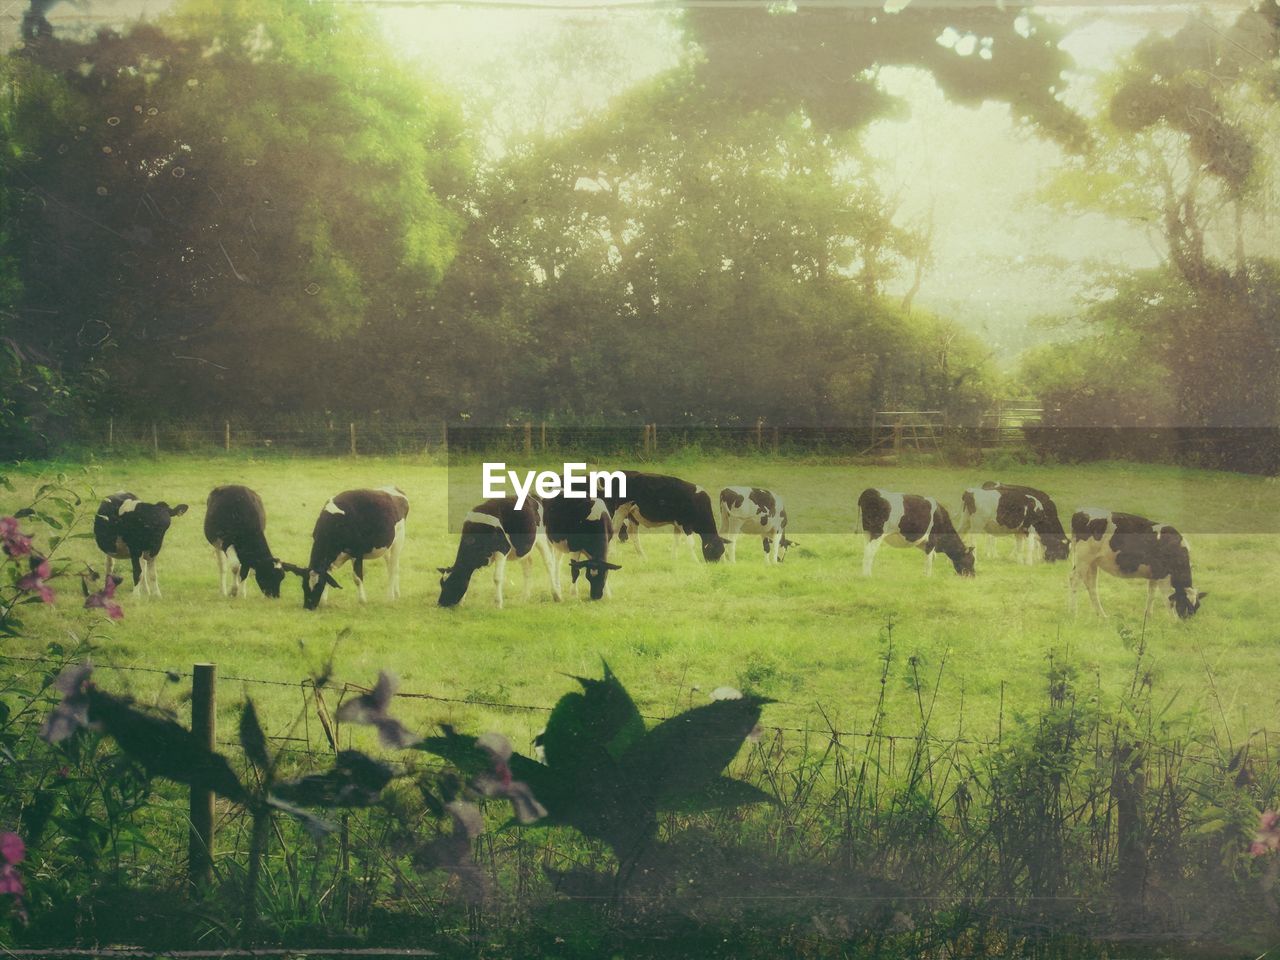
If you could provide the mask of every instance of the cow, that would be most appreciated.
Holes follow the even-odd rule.
[[[263,596],[278,599],[286,572],[281,561],[272,554],[265,535],[266,515],[261,497],[250,488],[240,485],[223,485],[212,490],[207,499],[204,527],[205,537],[213,548],[219,571],[221,592],[224,597],[228,595],[228,566],[231,574],[230,594],[233,598],[247,595],[248,576],[252,570]]]
[[[788,518],[783,499],[770,491],[759,487],[737,486],[723,488],[719,497],[721,525],[721,534],[727,542],[726,554],[730,562],[736,562],[736,545],[739,533],[761,536],[766,563],[779,563],[784,560],[788,548],[796,544],[785,536]]]
[[[515,497],[487,499],[464,515],[458,549],[453,566],[439,568],[441,591],[437,603],[443,607],[454,607],[462,601],[475,571],[491,563],[495,564],[493,577],[496,590],[495,604],[500,610],[504,604],[505,565],[508,559],[521,559],[524,571],[524,594],[526,601],[530,595],[533,552],[537,550],[547,567],[554,599],[558,602],[563,598],[557,578],[554,573],[551,552],[543,524],[541,501],[529,496],[519,508]]]
[[[351,559],[360,602],[366,602],[363,565],[365,560],[385,557],[389,576],[388,599],[396,599],[400,597],[399,558],[406,537],[406,518],[409,511],[408,497],[398,487],[389,486],[377,489],[357,489],[344,491],[329,499],[320,512],[313,530],[313,542],[309,564],[305,569],[288,563],[281,565],[286,572],[297,574],[302,580],[304,610],[315,610],[325,595],[327,587],[341,588],[330,572]]]
[[[1181,619],[1188,619],[1197,612],[1208,593],[1193,588],[1189,543],[1174,527],[1131,514],[1087,508],[1074,512],[1071,521],[1073,556],[1070,583],[1070,605],[1073,616],[1076,610],[1078,587],[1084,583],[1097,616],[1106,619],[1097,591],[1098,570],[1103,570],[1117,577],[1145,579],[1148,583],[1148,596],[1145,615],[1150,618],[1159,586],[1167,581],[1172,590],[1167,599],[1168,610]]]
[[[542,499],[544,528],[547,540],[552,549],[552,578],[558,589],[560,582],[560,554],[569,555],[572,590],[576,597],[579,573],[585,573],[592,600],[598,600],[610,595],[607,579],[609,572],[621,567],[608,561],[608,553],[614,530],[610,514],[603,500],[596,498],[572,498],[561,495]]]
[[[613,515],[612,520],[621,542],[633,537],[639,556],[644,556],[638,535],[640,527],[672,526],[674,531],[673,554],[682,540],[697,535],[701,541],[703,559],[708,562],[718,561],[725,552],[726,544],[718,532],[709,494],[701,487],[677,477],[633,471],[624,471],[626,496],[614,494],[603,498]]]
[[[1070,552],[1070,542],[1063,528],[1054,502],[1047,494],[1034,488],[988,481],[979,488],[972,487],[964,490],[958,530],[960,534],[982,535],[988,543],[987,555],[994,555],[995,536],[1013,534],[1015,546],[1014,553],[1020,563],[1031,564],[1035,562],[1037,544],[1042,545],[1044,561],[1049,562],[1066,559]]]
[[[924,549],[926,562],[925,575],[932,575],[934,553],[941,552],[951,560],[957,574],[963,577],[971,577],[975,574],[974,551],[965,545],[953,525],[947,510],[932,498],[868,488],[858,498],[861,527],[867,538],[863,560],[863,576],[871,576],[875,557],[882,543],[887,542],[895,546],[915,546]]]
[[[105,577],[110,579],[115,559],[128,559],[131,563],[134,586],[133,594],[136,599],[144,590],[148,596],[161,597],[155,563],[172,519],[186,513],[189,506],[183,502],[171,508],[167,502],[150,503],[141,501],[134,493],[120,491],[102,500],[95,516],[93,531],[97,546],[105,555]]]

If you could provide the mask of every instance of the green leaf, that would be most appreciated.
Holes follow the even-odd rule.
[[[695,793],[709,787],[738,752],[743,742],[759,720],[761,708],[767,699],[749,695],[738,699],[720,700],[689,710],[658,725],[628,751],[623,760],[626,775],[634,791],[653,798],[673,798]]]

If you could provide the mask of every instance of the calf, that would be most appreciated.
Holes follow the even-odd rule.
[[[119,492],[102,500],[95,517],[93,532],[98,548],[106,555],[105,576],[110,579],[115,559],[128,559],[131,563],[135,598],[143,591],[158,599],[161,595],[154,561],[162,548],[165,535],[173,518],[185,514],[188,508],[187,503],[171,507],[165,502],[145,503],[129,492]]]
[[[545,535],[553,551],[570,556],[571,586],[576,597],[579,572],[585,572],[592,600],[598,600],[610,595],[607,579],[609,571],[620,569],[618,565],[608,562],[608,553],[614,530],[608,509],[602,499],[572,498],[557,496],[542,499]],[[560,564],[558,556],[552,555],[552,578],[555,590],[560,587]]]
[[[1061,523],[1053,500],[1044,492],[1030,487],[987,482],[980,488],[969,488],[964,491],[958,533],[984,535],[989,545],[988,554],[993,556],[995,536],[1013,534],[1016,555],[1020,563],[1034,564],[1037,542],[1043,546],[1043,558],[1048,562],[1066,559],[1070,552],[1070,544]]]
[[[1148,596],[1145,615],[1151,616],[1157,591],[1163,581],[1168,581],[1172,591],[1166,601],[1170,612],[1185,620],[1196,613],[1207,594],[1193,588],[1189,545],[1174,527],[1133,515],[1090,508],[1074,512],[1071,522],[1074,553],[1070,580],[1071,612],[1075,614],[1078,586],[1084,583],[1098,617],[1106,617],[1097,593],[1098,570],[1103,570],[1117,577],[1146,579],[1148,583]]]
[[[966,546],[954,528],[948,513],[935,499],[868,488],[861,493],[858,502],[862,529],[867,538],[863,561],[863,576],[871,576],[875,556],[883,542],[896,546],[917,546],[925,551],[926,575],[932,575],[934,553],[941,552],[948,556],[959,576],[973,577],[975,570],[973,549]]]
[[[533,551],[537,549],[547,567],[554,599],[558,602],[562,599],[558,579],[552,571],[552,556],[543,525],[541,502],[531,496],[517,509],[515,497],[486,499],[463,518],[460,541],[454,564],[448,567],[439,568],[441,592],[437,603],[443,607],[454,607],[462,601],[475,571],[493,562],[497,608],[502,609],[506,560],[521,559],[524,570],[524,596],[529,598]]]
[[[727,543],[727,555],[731,563],[736,561],[736,542],[740,532],[761,536],[766,563],[779,563],[784,560],[787,549],[796,544],[786,538],[787,514],[783,500],[772,492],[761,488],[741,486],[724,488],[719,496],[721,525],[721,532]]]
[[[227,570],[229,565],[231,576],[231,596],[246,596],[248,577],[252,570],[264,597],[278,598],[286,572],[280,560],[273,556],[265,536],[266,514],[261,497],[254,491],[242,485],[226,485],[215,488],[208,496],[204,524],[204,535],[213,548],[218,566],[222,596],[228,595]]]
[[[341,588],[330,572],[351,559],[353,566],[353,576],[361,603],[366,601],[363,564],[365,560],[385,557],[389,576],[388,599],[397,599],[400,595],[398,561],[404,543],[409,505],[406,495],[397,487],[349,490],[332,497],[321,510],[313,530],[313,544],[308,568],[303,569],[291,564],[282,564],[283,570],[299,575],[302,581],[304,609],[316,610],[328,587]]]
[[[673,554],[682,539],[696,535],[701,539],[703,559],[708,562],[718,561],[724,554],[726,545],[717,530],[710,496],[699,486],[675,477],[632,471],[623,471],[626,478],[626,497],[612,496],[603,499],[613,514],[613,523],[622,542],[634,536],[638,554],[644,556],[638,534],[640,527],[672,526],[674,530]]]

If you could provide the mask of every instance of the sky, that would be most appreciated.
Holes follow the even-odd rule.
[[[914,304],[956,320],[988,341],[996,361],[1011,367],[1022,349],[1055,334],[1037,318],[1078,315],[1094,261],[1141,268],[1158,262],[1158,241],[1143,227],[1097,216],[1066,218],[1035,202],[1034,195],[1063,157],[1056,145],[1012,123],[1008,107],[994,102],[973,108],[947,102],[927,73],[906,67],[882,70],[881,84],[907,104],[903,115],[874,123],[864,132],[864,145],[879,164],[886,193],[900,200],[896,220],[906,226],[934,218],[933,262]],[[345,0],[370,4],[394,48],[463,96],[472,116],[490,119],[485,142],[496,153],[511,130],[554,129],[605,106],[621,91],[678,63],[683,51],[677,13],[670,4],[596,3],[585,0],[450,3],[407,0]],[[1038,10],[1070,29],[1063,45],[1077,65],[1067,77],[1066,99],[1077,107],[1090,103],[1098,76],[1111,69],[1148,31],[1175,31],[1192,12],[1228,22],[1242,2],[1210,4],[1054,3]],[[168,9],[173,0],[64,0],[49,14],[56,31],[156,16]],[[573,72],[553,75],[536,69],[542,50],[566,43],[578,54]],[[0,0],[0,41],[12,41],[27,0]]]

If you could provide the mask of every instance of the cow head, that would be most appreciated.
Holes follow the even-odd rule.
[[[1180,619],[1188,619],[1197,612],[1203,599],[1208,596],[1208,591],[1199,591],[1192,587],[1174,589],[1168,599],[1170,608],[1175,612]]]
[[[963,577],[975,577],[975,556],[973,547],[967,547],[960,555],[952,558],[953,565],[957,574]]]
[[[590,589],[590,597],[594,600],[603,599],[608,571],[622,569],[619,565],[595,558],[585,560],[570,560],[571,579],[573,583],[577,582],[580,572],[585,572]]]
[[[1050,536],[1041,538],[1044,548],[1044,559],[1049,562],[1068,559],[1070,552],[1070,541],[1065,537]]]
[[[257,583],[264,596],[271,598],[278,598],[280,594],[280,588],[285,578],[287,572],[283,563],[278,558],[272,558],[269,563],[260,564],[254,571]]]
[[[441,574],[440,581],[441,591],[438,600],[438,605],[442,607],[452,607],[458,605],[466,594],[474,568],[470,567],[461,567],[455,564],[454,566],[437,568]]]
[[[718,535],[713,534],[702,539],[702,551],[705,562],[714,562],[719,561],[726,551],[726,541]]]
[[[798,546],[797,542],[788,539],[784,534],[779,545],[778,556],[778,562],[782,562],[785,558],[786,553],[789,548],[794,546]],[[768,554],[770,550],[770,542],[769,538],[763,538],[763,548],[765,553]]]
[[[302,568],[292,564],[282,563],[281,568],[282,572],[297,574],[302,582],[304,609],[313,610],[318,607],[326,587],[330,586],[336,589],[341,589],[340,585],[327,570],[322,571],[306,568]]]

